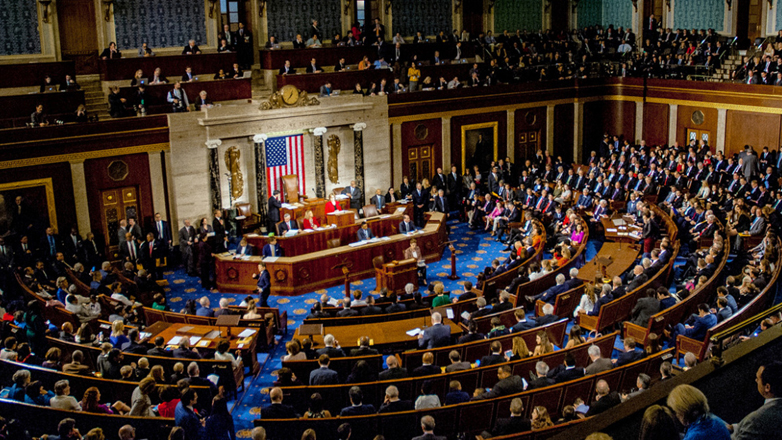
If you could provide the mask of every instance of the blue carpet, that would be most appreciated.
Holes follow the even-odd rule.
[[[240,401],[235,403],[233,413],[238,438],[249,438],[249,432],[252,428],[252,420],[259,418],[261,406],[269,404],[268,389],[275,379],[273,373],[281,367],[281,357],[285,352],[284,347],[309,311],[311,305],[317,301],[321,294],[326,293],[333,297],[339,298],[344,295],[344,286],[337,286],[295,297],[269,297],[269,305],[288,312],[288,334],[285,339],[278,337],[277,344],[270,353],[259,353],[259,360],[263,368],[258,376],[245,378],[245,385],[248,389]],[[446,289],[457,295],[462,293],[462,284],[468,280],[475,283],[475,277],[495,258],[504,258],[509,254],[501,252],[505,246],[497,242],[487,232],[470,230],[466,224],[455,221],[448,221],[451,229],[450,238],[456,241],[457,255],[457,273],[461,278],[457,280],[450,280],[446,277],[450,274],[450,252],[446,251],[441,261],[430,264],[427,273],[429,281],[441,281]],[[169,303],[172,310],[180,310],[188,299],[196,299],[205,295],[210,299],[212,307],[217,307],[220,298],[227,298],[233,304],[238,304],[247,296],[242,294],[212,293],[202,288],[198,278],[187,276],[183,268],[179,266],[176,270],[163,273],[170,286],[166,290]],[[361,290],[365,293],[375,294],[375,281],[371,278],[352,282],[353,288]],[[591,260],[601,247],[602,241],[590,240],[587,245],[586,254],[587,261]]]

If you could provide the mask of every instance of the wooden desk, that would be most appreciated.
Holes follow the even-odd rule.
[[[333,66],[337,64],[341,58],[345,58],[347,65],[357,64],[365,55],[372,61],[377,59],[377,48],[372,46],[356,46],[354,47],[326,47],[314,49],[276,49],[272,50],[264,49],[259,50],[261,69],[270,70],[278,70],[284,66],[286,60],[290,61],[292,67],[301,72],[309,66],[312,58],[316,58],[318,65],[322,67]]]
[[[466,81],[470,77],[469,72],[472,68],[475,61],[473,60],[467,60],[466,62],[462,63],[454,61],[454,62],[448,64],[432,65],[423,65],[419,67],[421,74],[421,81],[428,76],[432,78],[432,82],[435,84],[440,77],[444,77],[448,81],[452,80],[454,77],[458,77],[460,81]],[[479,63],[482,68],[486,66],[482,63]]]
[[[350,271],[350,280],[359,280],[374,277],[375,272],[372,259],[381,255],[385,261],[401,260],[411,238],[416,238],[427,262],[440,261],[443,251],[443,243],[448,241],[445,224],[445,217],[441,212],[426,213],[429,221],[422,231],[412,236],[400,234],[393,235],[388,239],[355,247],[343,246],[292,257],[280,257],[273,261],[268,261],[266,266],[271,276],[271,290],[274,295],[298,295],[343,284],[345,279],[341,269],[342,265],[347,265]],[[257,265],[262,259],[256,256],[243,260],[235,260],[229,256],[217,256],[215,266],[218,289],[223,292],[248,293],[255,291],[256,282],[251,276],[257,272]],[[373,287],[364,283],[361,289],[368,291]]]
[[[185,72],[185,68],[190,66],[195,76],[202,76],[209,73],[214,74],[220,69],[229,69],[237,60],[237,53],[215,53],[205,54],[199,55],[183,55],[144,57],[131,56],[126,58],[99,61],[101,81],[131,80],[138,69],[142,69],[145,77],[152,77],[155,69],[159,67],[164,75],[171,80],[180,78]]]
[[[55,119],[59,119],[64,116],[74,114],[78,105],[85,103],[85,96],[84,91],[76,91],[26,94],[20,95],[0,96],[0,120],[8,120],[3,123],[3,127],[23,127],[25,123],[30,122],[30,117],[38,104],[42,104],[44,108],[44,112],[49,122],[53,124]]]
[[[38,86],[43,82],[46,75],[51,76],[53,84],[59,84],[65,80],[65,75],[68,74],[75,79],[75,68],[74,61],[60,61],[58,62],[25,63],[6,65],[2,65],[3,73],[3,88],[8,88]]]
[[[318,348],[324,347],[323,339],[324,335],[332,334],[338,342],[341,348],[348,350],[359,347],[359,337],[368,336],[372,339],[372,347],[379,350],[414,348],[418,348],[418,339],[407,335],[406,332],[413,329],[431,326],[431,315],[427,316],[395,321],[386,322],[381,325],[370,326],[362,324],[358,325],[336,326],[329,327],[324,325],[323,335],[315,335],[312,338]],[[459,336],[462,332],[460,326],[447,318],[443,318],[443,324],[450,326],[452,336]],[[300,336],[298,328],[293,338],[302,339],[306,336]]]
[[[284,207],[280,208],[280,218],[283,219],[285,214],[290,214],[292,219],[296,220],[297,219],[303,218],[307,210],[312,210],[314,216],[320,224],[328,224],[325,214],[325,205],[327,200],[320,198],[310,198],[300,203],[301,206],[298,206],[294,208]],[[345,199],[339,199],[337,200],[342,210],[348,210],[350,202],[349,198]]]
[[[408,203],[392,202],[393,203],[388,203],[383,206],[382,212],[386,214],[392,214],[396,213],[396,209],[403,207],[406,209],[402,215],[410,215],[412,220],[413,212],[413,202]]]
[[[301,231],[292,237],[278,236],[278,242],[288,258],[328,249],[328,242],[333,239],[339,239],[342,247],[357,241],[357,232],[361,225],[353,222],[345,226],[309,232]],[[403,220],[403,216],[391,216],[386,218],[374,217],[367,221],[375,236],[380,237],[392,236],[398,233],[398,225]],[[246,234],[245,237],[259,255],[262,250],[263,246],[268,243],[268,236]]]
[[[252,99],[252,80],[248,78],[220,80],[208,80],[186,83],[182,82],[182,89],[184,89],[191,104],[197,100],[201,90],[207,91],[207,98],[213,102]],[[175,88],[173,83],[165,84],[148,85],[145,90],[148,114],[161,113],[167,113],[172,111],[172,104],[167,102],[167,93]],[[137,87],[122,87],[119,94],[128,101],[125,105],[129,107],[136,103]]]
[[[200,336],[205,335],[199,343],[194,346],[200,351],[205,350],[210,352],[215,351],[219,340],[227,337],[225,333],[226,327],[209,326],[178,323],[171,323],[159,321],[145,328],[145,331],[152,334],[147,338],[140,340],[141,343],[154,341],[157,336],[163,337],[167,344],[174,336]],[[246,327],[230,327],[231,336],[228,338],[230,341],[230,352],[234,354],[236,350],[240,350],[244,364],[253,374],[258,371],[260,367],[257,361],[256,350],[258,335],[258,329]],[[253,335],[246,339],[244,343],[240,344],[237,335],[245,330],[251,330],[255,332]],[[208,332],[220,332],[220,336],[209,339],[208,345],[204,346],[200,345],[202,341],[207,340],[206,336],[212,336],[216,334]],[[178,333],[184,327],[193,327],[190,332]]]
[[[320,93],[320,87],[330,82],[332,86],[332,90],[341,90],[348,94],[352,93],[357,82],[365,89],[369,89],[372,83],[379,85],[382,79],[386,79],[387,83],[387,90],[392,89],[393,83],[393,73],[390,69],[368,70],[351,70],[338,72],[308,73],[288,75],[277,75],[277,88],[279,89],[286,85],[293,85],[301,90],[305,90],[310,93]]]
[[[605,238],[614,242],[631,243],[637,243],[641,239],[626,235],[631,232],[637,233],[640,237],[642,231],[642,227],[627,223],[623,226],[616,226],[611,220],[623,218],[620,216],[618,217],[613,217],[609,219],[603,218],[601,222],[605,232]]]
[[[355,211],[344,211],[335,211],[326,215],[328,224],[332,225],[336,225],[338,227],[343,227],[353,225],[355,222]]]
[[[640,245],[634,244],[628,244],[605,242],[598,253],[589,262],[579,269],[578,278],[588,282],[594,282],[596,277],[599,273],[597,260],[601,257],[609,257],[613,258],[613,262],[606,267],[606,275],[611,278],[620,275],[629,269],[636,260],[641,249]]]

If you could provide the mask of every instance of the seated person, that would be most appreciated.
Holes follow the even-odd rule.
[[[187,66],[181,80],[183,82],[191,82],[197,79],[193,73],[192,72],[192,68],[189,66]]]
[[[201,54],[200,48],[196,45],[195,40],[191,39],[185,47],[183,48],[182,55],[190,55]]]
[[[232,51],[232,48],[230,47],[225,39],[221,39],[220,44],[218,48],[218,53],[228,53]]]
[[[198,111],[203,110],[214,107],[211,100],[207,98],[207,91],[203,90],[199,92],[199,97],[196,99],[195,106]]]
[[[308,230],[312,230],[316,229],[320,227],[318,220],[314,216],[312,210],[307,210],[305,214],[304,218],[302,222],[303,229]]]
[[[279,69],[278,74],[283,75],[290,74],[294,74],[296,73],[296,69],[292,67],[291,68],[291,64],[289,60],[285,60],[284,66],[283,67]]]
[[[117,59],[121,58],[121,52],[118,50],[115,42],[110,42],[109,47],[107,48],[101,53],[100,58],[104,60],[109,59]]]
[[[330,81],[327,81],[324,85],[320,87],[320,92],[319,92],[321,97],[327,97],[331,96],[332,92],[332,87]]]
[[[296,221],[292,220],[290,214],[286,213],[283,218],[285,218],[283,222],[279,224],[278,229],[279,235],[285,235],[289,231],[294,230],[298,230],[298,224]]]
[[[369,240],[375,238],[375,237],[372,231],[368,226],[368,224],[365,220],[361,225],[361,228],[358,230],[357,235],[359,241],[364,241]]]
[[[321,73],[323,72],[322,68],[318,65],[316,59],[313,57],[310,62],[310,63],[306,68],[306,73]]]
[[[231,78],[236,79],[243,78],[244,74],[238,63],[233,63],[232,67],[229,73],[228,74]]]
[[[263,258],[269,257],[273,257],[284,256],[284,251],[277,242],[277,237],[271,236],[267,244],[263,246],[262,254]]]

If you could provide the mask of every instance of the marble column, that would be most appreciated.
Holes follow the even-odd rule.
[[[516,141],[515,128],[515,110],[511,109],[512,110],[506,110],[506,157],[510,158],[511,162],[515,163],[516,160],[515,155],[515,145]]]
[[[391,137],[393,161],[394,166],[393,181],[394,186],[401,185],[403,178],[403,176],[407,174],[407,170],[403,169],[402,133],[401,128],[401,123],[394,123],[391,127]]]
[[[267,225],[268,206],[267,201],[270,195],[268,194],[267,187],[266,162],[265,151],[265,142],[267,138],[267,134],[256,134],[252,139],[254,143],[254,158],[256,178],[257,211],[260,216],[260,225]]]
[[[547,105],[546,114],[546,145],[541,147],[546,149],[550,154],[553,154],[554,146],[555,109],[555,105]]]
[[[361,191],[362,194],[366,195],[365,186],[364,148],[363,137],[363,130],[367,127],[366,123],[361,122],[355,124],[351,127],[354,131],[354,156],[355,178],[358,187]]]
[[[323,127],[318,127],[310,131],[314,136],[314,148],[315,168],[316,196],[319,198],[325,198],[325,168],[324,159],[323,136],[327,132],[327,128]]]
[[[89,232],[91,232],[91,225],[89,215],[88,199],[86,189],[87,188],[83,160],[70,160],[73,191],[76,208],[77,225],[80,234],[83,238]],[[61,232],[65,233],[65,225],[60,225]]]
[[[725,151],[726,130],[727,118],[727,109],[723,108],[718,108],[718,117],[716,139],[712,142],[709,143],[715,146],[716,151]]]
[[[452,162],[451,151],[451,116],[446,116],[441,118],[442,130],[441,146],[442,158],[442,166],[445,171],[448,172],[450,171],[450,166]]]
[[[220,183],[220,173],[218,147],[223,143],[219,138],[214,140],[209,140],[205,143],[208,149],[209,158],[208,159],[209,167],[210,191],[212,206],[212,210],[222,209],[222,199]]]
[[[582,103],[578,102],[574,102],[574,122],[573,145],[572,144],[573,152],[573,161],[577,163],[581,163],[581,158],[583,139],[583,117],[584,107]]]
[[[644,109],[644,101],[636,101],[635,124],[635,138],[636,142],[641,140],[643,137],[643,131]]]
[[[672,145],[676,142],[677,132],[678,106],[677,104],[669,104],[669,111],[668,140],[668,144]]]
[[[161,152],[159,151],[154,151],[152,152],[148,152],[148,156],[152,193],[153,209],[161,214],[164,219],[168,220],[166,212],[165,199],[166,184],[163,179],[163,166]]]

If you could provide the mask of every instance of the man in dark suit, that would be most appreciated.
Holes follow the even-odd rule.
[[[270,280],[270,275],[266,268],[265,264],[261,261],[258,265],[259,274],[254,274],[253,278],[258,280],[257,285],[256,291],[260,297],[260,307],[268,307],[268,298],[270,295],[270,289],[271,285]]]
[[[420,182],[416,184],[416,189],[412,193],[414,220],[416,227],[424,227],[424,212],[427,208],[428,199],[429,195],[423,190]]]
[[[268,243],[264,246],[262,250],[262,254],[263,258],[270,257],[275,257],[284,256],[284,251],[278,243],[276,237],[272,236],[268,238]]]
[[[182,55],[192,55],[201,54],[200,48],[196,45],[195,40],[189,40],[188,45],[187,45],[183,48]]]
[[[362,336],[359,340],[359,347],[351,350],[349,355],[352,357],[363,356],[375,355],[379,354],[378,350],[370,348],[370,338],[366,336]]]
[[[536,321],[537,327],[543,326],[557,321],[560,319],[558,316],[553,314],[554,306],[548,303],[543,306],[543,315],[537,318]]]
[[[276,230],[276,223],[280,221],[280,212],[281,206],[280,195],[280,191],[275,189],[273,192],[273,196],[268,199],[268,206],[269,230],[272,231]]]
[[[222,210],[217,209],[219,210],[215,210],[214,218],[212,223],[214,234],[214,253],[220,253],[225,252],[228,240],[226,228],[224,219],[222,219]]]
[[[321,73],[323,72],[322,68],[318,65],[316,59],[313,57],[310,62],[310,63],[306,68],[306,73]]]
[[[159,253],[157,243],[152,232],[147,234],[146,239],[139,247],[139,263],[146,269],[148,273],[152,274],[154,279],[158,279],[162,276],[156,262]]]
[[[552,377],[556,383],[561,383],[580,378],[585,375],[585,369],[576,367],[576,360],[572,355],[566,354],[563,364],[552,370],[548,373],[548,377]]]
[[[523,383],[520,377],[511,374],[511,367],[508,365],[503,365],[498,368],[497,376],[499,380],[491,390],[474,397],[472,400],[485,400],[518,393],[524,391]]]
[[[409,216],[410,215],[405,214],[403,218],[403,220],[399,225],[399,233],[405,234],[408,233],[413,232],[418,229],[417,228],[412,222]]]
[[[427,415],[421,418],[421,428],[423,432],[423,435],[415,437],[411,440],[446,440],[446,437],[442,436],[438,436],[434,435],[435,421],[432,416]]]
[[[342,194],[350,196],[350,208],[353,209],[358,210],[362,208],[363,196],[361,189],[357,188],[355,180],[350,181],[350,186],[346,187],[342,192]]]
[[[481,367],[503,363],[507,361],[504,356],[502,350],[502,344],[496,340],[491,342],[490,346],[491,354],[481,357],[480,364]]]
[[[344,352],[338,347],[338,343],[335,339],[333,335],[327,334],[324,338],[324,348],[319,349],[316,351],[319,356],[325,354],[330,358],[343,357],[345,356]]]
[[[782,376],[782,363],[777,361],[759,367],[756,374],[757,390],[766,401],[761,407],[749,414],[738,423],[732,425],[733,439],[738,440],[761,439],[772,439],[779,436],[779,427],[782,422],[782,386],[780,380]]]
[[[76,263],[79,258],[78,254],[79,244],[82,240],[80,236],[76,227],[75,226],[71,228],[70,234],[63,239],[63,249],[62,251],[68,262],[72,265]]]
[[[414,406],[412,402],[408,400],[403,400],[399,399],[399,392],[397,387],[393,385],[386,388],[384,403],[380,407],[378,410],[378,414],[399,412],[413,410]]]
[[[283,391],[279,388],[275,387],[270,391],[271,405],[261,409],[261,420],[276,419],[292,419],[299,418],[299,416],[291,406],[282,404],[283,398]]]
[[[527,319],[526,312],[523,307],[519,307],[514,313],[515,317],[517,321],[511,328],[511,333],[516,333],[532,329],[532,328],[536,327],[536,322],[533,320]]]
[[[639,299],[631,313],[631,322],[635,324],[643,327],[647,326],[650,318],[660,310],[660,303],[657,297],[656,289],[650,288],[647,291],[647,296]]]
[[[432,211],[439,212],[447,214],[448,212],[448,205],[444,190],[439,188],[437,196],[435,196],[432,207]]]
[[[339,383],[339,378],[337,372],[329,368],[330,360],[329,356],[325,354],[321,354],[318,359],[319,368],[314,370],[310,373],[309,382],[310,385],[335,385]]]
[[[494,167],[489,174],[487,182],[488,182],[488,188],[490,193],[497,194],[499,190],[500,185],[499,183],[501,179],[498,168]],[[482,143],[482,137],[480,134],[478,143]]]
[[[422,357],[422,365],[414,369],[412,373],[412,377],[417,377],[435,375],[441,373],[441,369],[439,366],[433,365],[434,361],[434,355],[430,352],[426,352]]]
[[[632,292],[643,284],[648,281],[648,276],[644,273],[644,269],[642,265],[638,265],[634,267],[634,276],[627,286],[626,291],[628,292]]]
[[[362,222],[361,227],[357,232],[358,241],[362,241],[369,240],[375,237],[372,231],[368,226],[367,222],[366,221]]]
[[[589,417],[602,413],[615,406],[621,403],[621,399],[617,392],[611,392],[608,383],[604,380],[600,379],[596,385],[596,400],[591,404],[586,416]]]
[[[447,175],[446,188],[446,193],[448,197],[449,205],[449,210],[453,210],[457,209],[458,203],[461,197],[462,177],[458,172],[456,166],[451,166],[451,172]]]
[[[438,312],[434,312],[431,317],[432,326],[424,329],[423,332],[419,333],[418,342],[419,348],[423,348],[430,349],[448,345],[451,339],[451,327],[442,324],[442,315]]]
[[[298,223],[294,220],[292,220],[290,214],[286,213],[284,216],[284,222],[280,223],[277,229],[280,236],[284,236],[287,233],[292,230],[298,230]]]
[[[527,390],[531,390],[548,386],[555,384],[555,380],[547,376],[550,370],[548,365],[544,361],[539,361],[536,363],[535,370],[536,378],[529,382]]]
[[[504,436],[529,431],[531,430],[531,424],[530,420],[523,417],[523,404],[521,398],[515,398],[511,401],[510,408],[510,418],[498,418],[495,423],[495,424],[491,431],[490,436]],[[489,437],[488,433],[481,435],[485,438]]]
[[[295,74],[296,73],[296,69],[292,67],[291,68],[291,64],[289,60],[285,60],[285,63],[283,67],[279,69],[278,74],[283,75]]]
[[[616,360],[613,361],[616,367],[631,363],[640,359],[644,356],[644,352],[636,349],[636,340],[632,337],[626,337],[623,343],[624,348],[624,352],[619,354]]]
[[[201,358],[197,351],[189,346],[189,338],[184,338],[180,344],[177,348],[173,350],[173,357],[175,358],[192,359],[196,360]],[[190,373],[190,369],[188,366],[188,373]],[[198,367],[197,364],[195,364],[197,371]],[[197,375],[200,373],[196,373],[196,377]]]
[[[378,374],[378,380],[384,381],[385,380],[402,379],[408,377],[407,369],[400,367],[397,359],[394,355],[386,356],[386,364],[388,368]]]
[[[248,244],[246,239],[243,237],[236,249],[235,254],[237,257],[244,256],[249,256],[253,255],[253,246]]]
[[[165,340],[162,336],[155,337],[154,344],[155,346],[147,351],[146,354],[150,355],[166,357],[171,357],[173,354],[165,349]]]
[[[363,404],[363,393],[358,386],[352,386],[349,391],[349,395],[351,406],[342,409],[339,415],[341,417],[366,415],[372,415],[376,413],[375,407],[371,404]]]
[[[375,195],[370,199],[370,203],[376,206],[378,213],[382,213],[382,209],[385,204],[385,197],[382,193],[382,189],[377,189]]]
[[[131,329],[128,334],[129,342],[126,343],[121,347],[123,352],[143,355],[147,354],[148,348],[147,346],[139,343],[139,333],[137,329]]]
[[[46,230],[45,235],[41,238],[39,246],[39,254],[45,261],[50,262],[54,261],[57,253],[62,251],[62,246],[57,235],[55,235],[53,228],[49,227]]]

